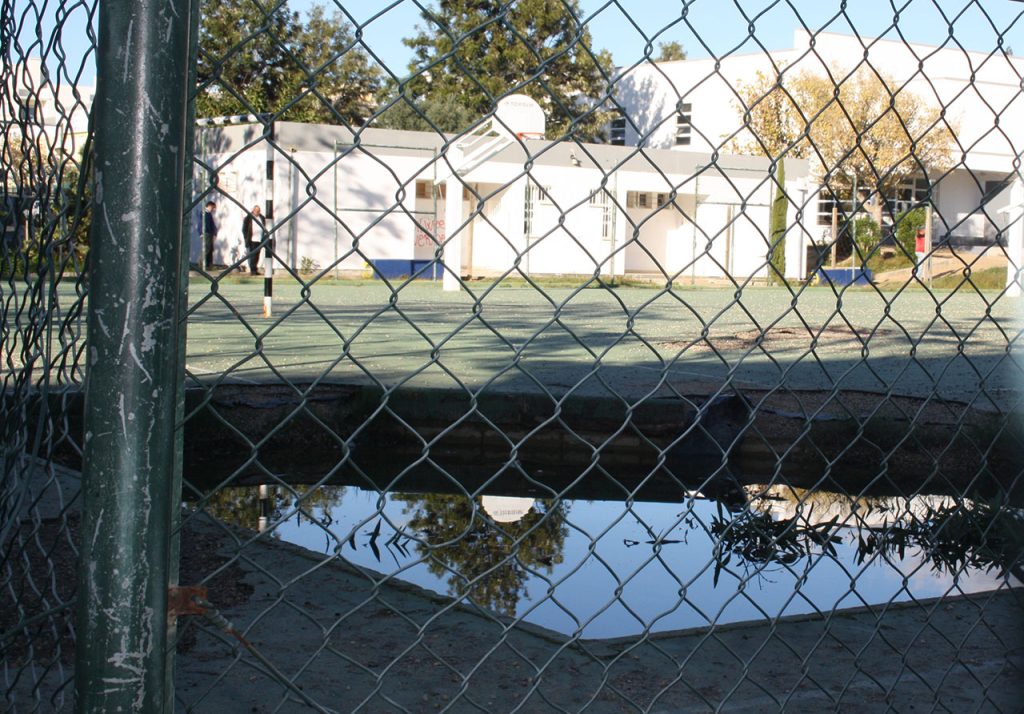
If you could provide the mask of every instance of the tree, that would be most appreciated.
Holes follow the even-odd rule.
[[[744,130],[733,142],[735,147],[746,153],[761,153],[775,161],[775,185],[769,230],[773,266],[784,252],[785,212],[779,204],[789,205],[784,195],[784,159],[788,156],[811,158],[820,179],[834,196],[851,195],[854,183],[863,189],[875,211],[876,224],[881,218],[882,198],[890,195],[906,179],[946,168],[955,142],[951,129],[941,118],[941,112],[919,97],[869,69],[861,69],[847,77],[833,68],[830,75],[782,72],[771,78],[759,72],[754,83],[740,84],[737,90]]]
[[[775,282],[783,282],[785,270],[785,236],[788,224],[789,198],[785,191],[785,159],[789,156],[800,158],[805,156],[808,148],[802,138],[803,117],[800,106],[808,82],[812,81],[809,75],[803,74],[794,76],[781,72],[773,78],[758,70],[752,83],[740,82],[737,87],[737,95],[743,119],[743,131],[732,143],[732,148],[743,153],[763,154],[774,162],[773,186],[768,230],[770,277]]]
[[[375,103],[375,94],[379,90],[381,70],[371,63],[369,56],[357,46],[341,11],[335,10],[331,17],[327,17],[323,7],[315,4],[310,11],[308,21],[301,29],[296,55],[310,72],[305,78],[293,75],[288,89],[291,96],[299,96],[304,90],[309,91],[286,116],[290,120],[323,123],[353,122],[360,123],[371,114]]]
[[[0,274],[8,275],[40,272],[47,269],[61,274],[69,268],[75,272],[82,272],[89,244],[89,232],[92,210],[92,152],[74,157],[64,151],[59,142],[32,124],[21,127],[9,127],[0,152],[0,177],[3,195],[0,204],[0,228],[13,234],[13,240],[0,236]],[[59,135],[63,127],[56,130]]]
[[[196,101],[198,116],[215,116],[245,113],[272,112],[287,120],[332,123],[362,123],[372,110],[372,101],[380,83],[380,72],[355,42],[349,26],[338,10],[328,17],[322,6],[313,5],[304,24],[299,14],[291,11],[286,0],[264,14],[256,4],[244,5],[236,1],[203,0],[197,72],[200,91]]]
[[[498,0],[440,0],[437,7],[422,12],[423,22],[415,36],[404,41],[415,53],[409,68],[411,77],[393,88],[392,98],[403,97],[427,114],[433,101],[444,107],[451,101],[463,108],[472,122],[491,113],[501,97],[511,93],[524,93],[535,99],[546,113],[548,138],[570,137],[588,141],[602,137],[608,113],[599,109],[612,89],[609,78],[613,66],[609,52],[592,52],[589,28],[579,22],[579,0],[522,0],[514,4]]]
[[[855,176],[858,186],[872,187],[875,197],[888,196],[904,181],[912,177],[945,169],[949,165],[955,141],[951,128],[943,118],[941,111],[922,98],[897,86],[893,81],[867,68],[863,68],[837,82],[825,76],[808,75],[801,85],[800,105],[807,120],[806,141],[819,166],[819,174],[831,183],[849,189]],[[841,76],[834,69],[833,76]]]
[[[852,239],[860,256],[861,262],[866,262],[881,241],[881,230],[879,224],[870,216],[862,215],[855,218],[848,224]]]
[[[667,42],[658,42],[659,53],[656,59],[657,62],[678,61],[685,60],[687,55],[681,43],[677,41],[671,41]]]
[[[916,242],[918,231],[924,229],[927,219],[927,211],[923,206],[905,212],[898,216],[895,222],[896,234],[896,239],[904,255],[908,257],[914,257],[916,250]]]
[[[545,569],[549,574],[554,565],[561,563],[568,530],[566,523],[567,507],[565,503],[540,502],[519,520],[513,523],[498,523],[486,516],[478,501],[455,495],[396,493],[391,498],[404,502],[409,519],[406,529],[420,533],[423,539],[415,544],[420,557],[425,559],[430,572],[438,577],[446,577],[452,595],[456,597],[468,596],[476,603],[508,616],[515,616],[520,597],[527,596],[526,586],[531,570]]]
[[[413,102],[397,94],[394,86],[382,97],[381,104],[388,108],[374,121],[375,125],[386,128],[420,131],[435,131],[455,133],[471,125],[477,117],[454,96],[434,97],[423,97],[417,102]]]

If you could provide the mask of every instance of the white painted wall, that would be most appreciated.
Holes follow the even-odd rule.
[[[1005,175],[993,172],[975,172],[957,171],[943,178],[938,185],[939,197],[935,228],[940,235],[948,232],[954,236],[995,238],[997,232],[1007,227],[1007,214],[1004,210],[1009,204],[1011,190],[1005,190],[981,206],[985,182],[1005,179]]]
[[[867,62],[925,101],[947,108],[947,116],[956,126],[957,135],[966,152],[967,169],[1008,171],[1008,159],[1021,151],[1021,138],[1011,129],[1024,123],[1024,102],[1020,90],[1020,77],[1024,72],[1024,58],[963,51],[954,46],[938,48],[889,40],[865,40],[867,50],[856,37],[835,33],[817,33],[813,51],[809,51],[811,37],[805,30],[796,30],[792,49],[725,57],[719,60],[702,59],[646,64],[627,71],[617,83],[617,97],[640,132],[627,125],[626,144],[637,143],[638,137],[647,136],[646,147],[703,151],[722,146],[743,125],[734,89],[739,81],[753,82],[758,71],[774,76],[772,65],[788,67],[787,72],[808,71],[821,74],[826,68],[848,73],[867,56]],[[692,103],[693,139],[689,147],[674,146],[676,106],[680,102]]]
[[[744,275],[763,273],[767,211],[755,204],[768,201],[764,174],[757,171],[736,171],[727,179],[705,173],[699,181],[688,175],[661,175],[657,172],[630,169],[608,176],[595,165],[568,166],[537,163],[530,168],[530,180],[549,191],[550,199],[535,203],[531,235],[524,235],[525,178],[522,164],[492,160],[464,178],[481,198],[462,202],[462,221],[473,218],[462,231],[462,274],[503,275],[516,265],[529,274],[569,274],[680,273],[702,277],[722,277],[726,258]],[[274,233],[278,255],[288,266],[298,269],[306,257],[323,269],[362,271],[373,260],[433,260],[438,249],[427,230],[443,241],[448,235],[446,200],[426,198],[416,199],[416,181],[433,181],[435,172],[429,157],[382,147],[340,156],[333,151],[289,151],[276,157]],[[244,260],[241,226],[247,207],[263,202],[264,145],[260,143],[239,153],[207,154],[204,159],[219,168],[218,222],[221,228],[214,261],[225,264]],[[602,180],[624,209],[629,191],[677,193],[674,207],[615,210],[613,237],[602,237],[603,206],[590,203],[591,194],[601,192]],[[193,260],[199,256],[197,211]],[[690,221],[698,201],[698,231]],[[736,225],[726,228],[730,209]]]
[[[84,146],[88,130],[89,118],[96,91],[95,85],[69,84],[65,77],[45,71],[41,57],[30,57],[4,71],[4,102],[0,102],[0,122],[5,128],[5,139],[10,140],[21,134],[24,118],[21,112],[26,111],[25,133],[34,142],[69,156],[78,158]]]
[[[945,109],[963,153],[953,157],[959,166],[940,182],[936,211],[951,226],[964,221],[958,234],[982,230],[993,236],[999,223],[983,216],[967,217],[978,211],[980,195],[974,180],[1005,178],[1011,173],[1013,158],[1024,151],[1024,135],[1016,129],[1024,125],[1024,98],[1020,90],[1020,77],[1024,72],[1024,58],[966,52],[952,45],[941,49],[889,40],[863,40],[837,33],[817,33],[811,49],[811,37],[805,30],[796,31],[792,49],[726,57],[719,60],[703,59],[647,64],[628,70],[617,83],[617,97],[635,126],[627,124],[626,143],[666,149],[709,151],[726,146],[743,124],[735,92],[738,83],[755,81],[757,71],[773,76],[773,62],[791,72],[807,71],[820,73],[829,68],[840,73],[851,71],[867,55],[867,61],[923,100]],[[677,106],[683,102],[691,104],[691,143],[687,146],[675,146]],[[794,253],[786,274],[796,277],[802,259]],[[1005,198],[988,206],[990,215],[1004,207]],[[808,219],[804,225],[815,235],[821,234]]]

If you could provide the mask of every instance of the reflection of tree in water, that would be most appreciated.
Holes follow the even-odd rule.
[[[811,525],[797,517],[774,520],[771,514],[748,510],[738,514],[723,515],[720,508],[718,515],[712,518],[709,529],[716,542],[714,548],[715,565],[713,581],[716,586],[721,572],[730,562],[735,554],[744,565],[763,566],[769,564],[787,565],[814,553],[823,551],[834,557],[836,553],[834,545],[842,540],[834,534],[837,519],[821,524]]]
[[[563,549],[568,530],[565,521],[568,509],[564,502],[538,501],[519,521],[512,523],[496,523],[481,509],[480,500],[457,495],[396,493],[392,499],[406,503],[405,513],[410,516],[406,529],[421,534],[423,542],[417,542],[417,552],[424,558],[431,573],[446,579],[452,596],[469,596],[478,604],[509,616],[514,616],[519,598],[528,596],[525,584],[530,570],[550,573],[554,565],[563,562]]]
[[[298,507],[299,517],[324,526],[329,526],[332,520],[331,510],[340,504],[345,492],[345,487],[296,485],[290,490],[275,486],[269,487],[269,516],[271,529],[287,513]],[[211,494],[206,495],[203,504],[204,511],[219,520],[248,529],[257,529],[262,510],[259,490],[256,486],[222,488]],[[280,537],[274,529],[273,537]]]
[[[1002,504],[979,501],[965,501],[961,504],[929,509],[924,515],[905,524],[863,534],[859,538],[857,560],[859,565],[868,557],[897,555],[902,559],[907,548],[917,548],[936,572],[957,576],[967,569],[977,569],[989,572],[997,568],[1001,578],[1011,574],[1024,583],[1024,568],[1021,561],[1024,556],[1024,511]]]
[[[1010,574],[1024,582],[1024,511],[1006,505],[970,500],[937,505],[928,504],[916,514],[904,504],[903,509],[889,506],[886,499],[874,499],[871,506],[887,514],[899,514],[893,522],[873,527],[866,526],[866,512],[862,512],[858,522],[856,560],[859,565],[876,557],[904,559],[907,550],[916,549],[935,571],[959,577],[968,569],[990,571],[997,568],[1001,577]],[[739,514],[718,515],[712,519],[709,529],[715,540],[715,583],[722,569],[736,556],[743,565],[760,567],[768,564],[789,565],[801,558],[823,553],[835,557],[834,543],[841,542],[837,532],[844,524],[837,515],[826,521],[811,524],[804,515],[776,518],[769,512],[747,510]],[[841,497],[825,494],[817,502],[835,504]],[[800,500],[805,505],[809,499],[802,495]]]

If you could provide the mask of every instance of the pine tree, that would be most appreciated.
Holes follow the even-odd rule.
[[[659,53],[655,60],[659,62],[674,61],[681,61],[686,59],[687,55],[683,46],[679,41],[670,41],[668,42],[659,42],[658,47]]]
[[[380,70],[372,65],[366,53],[354,41],[348,24],[338,11],[329,17],[321,6],[313,5],[306,22],[283,1],[266,12],[256,3],[237,0],[203,0],[197,73],[200,91],[196,101],[198,117],[246,113],[273,112],[286,120],[331,123],[360,123],[370,114],[374,94],[378,90]]]
[[[461,106],[470,123],[491,113],[501,97],[514,93],[528,94],[538,102],[547,116],[547,137],[592,140],[602,137],[609,114],[601,109],[609,96],[612,64],[609,52],[592,50],[589,29],[580,22],[579,0],[521,0],[513,4],[499,0],[440,0],[437,7],[423,12],[423,22],[415,36],[404,41],[414,52],[409,78],[391,88],[390,102],[396,102],[395,114],[410,114],[407,103],[430,119],[432,110],[440,120],[450,119],[451,114],[436,111],[438,107]],[[409,129],[423,126],[404,126],[400,116],[384,114],[382,124]],[[460,129],[466,126],[437,126],[445,130]]]

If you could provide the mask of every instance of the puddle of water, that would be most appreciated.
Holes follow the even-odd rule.
[[[763,618],[1020,586],[1023,509],[1000,508],[938,496],[852,500],[842,495],[747,486],[748,506],[736,512],[698,494],[681,503],[632,502],[573,499],[557,501],[518,497],[376,492],[347,485],[308,490],[270,489],[270,499],[261,502],[256,488],[223,489],[206,507],[213,515],[249,528],[265,527],[269,535],[395,578],[563,633],[592,638],[614,637]]]

